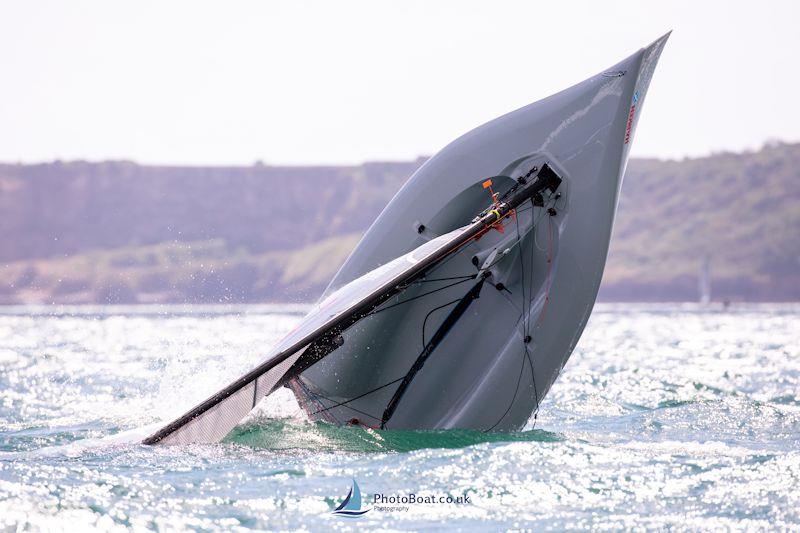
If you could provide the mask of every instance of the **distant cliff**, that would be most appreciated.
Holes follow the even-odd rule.
[[[59,162],[35,165],[0,165],[0,303],[221,302],[304,301],[316,298],[361,235],[400,186],[424,160],[393,162],[333,167],[154,167],[125,162]],[[682,161],[632,160],[628,167],[601,297],[606,300],[645,301],[697,299],[697,276],[704,257],[709,259],[714,300],[753,301],[800,300],[800,145],[776,144],[754,153],[727,153]]]

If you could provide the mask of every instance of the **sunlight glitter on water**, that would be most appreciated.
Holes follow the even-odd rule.
[[[267,348],[298,321],[297,309],[182,309],[177,312],[134,309],[65,310],[54,315],[23,309],[0,312],[0,526],[45,529],[201,528],[321,529],[457,527],[470,530],[532,528],[795,528],[800,526],[800,311],[797,306],[754,306],[723,311],[681,306],[601,306],[596,310],[578,348],[542,406],[537,424],[518,434],[492,435],[466,431],[418,432],[378,432],[310,423],[302,417],[291,395],[284,392],[263,405],[219,446],[151,447],[123,443],[147,432],[123,433],[181,412],[258,361]],[[357,479],[369,507],[373,494],[470,494],[470,505],[417,505],[398,512],[371,511],[353,522],[329,514],[348,491],[352,479]]]

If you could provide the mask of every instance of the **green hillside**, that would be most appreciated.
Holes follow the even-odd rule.
[[[0,166],[0,303],[223,302],[304,301],[316,299],[361,235],[400,186],[424,160],[405,163],[372,163],[348,167],[148,167],[126,162],[82,162]],[[747,301],[800,300],[800,144],[774,144],[752,153],[728,153],[677,161],[634,159],[629,163],[600,299],[622,301],[696,300],[698,268],[707,257],[711,264],[712,296],[718,300]]]
[[[711,267],[713,293],[717,299],[744,300],[800,300],[800,145],[775,145],[754,153],[736,154],[726,153],[704,158],[679,161],[632,160],[626,176],[603,289],[603,296],[610,299],[635,300],[692,300],[697,295],[697,275],[704,256],[708,256]]]

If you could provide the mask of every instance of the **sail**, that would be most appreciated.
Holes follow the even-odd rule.
[[[236,390],[232,390],[235,383],[210,398],[179,419],[163,428],[143,441],[144,444],[182,444],[219,442],[223,438],[273,389],[302,354],[304,350],[299,350],[283,360],[246,382]]]
[[[168,444],[209,443],[218,442],[270,392],[282,381],[289,378],[288,372],[298,361],[310,344],[336,328],[336,324],[358,312],[365,302],[386,291],[393,285],[402,282],[405,274],[458,237],[465,230],[462,228],[438,238],[370,272],[339,289],[314,307],[294,330],[284,337],[260,365],[244,376],[146,439],[145,444],[161,443]]]
[[[278,386],[338,347],[336,340],[340,333],[368,314],[387,299],[401,292],[412,282],[427,270],[500,223],[517,207],[545,188],[556,188],[561,180],[545,165],[531,183],[521,184],[508,191],[508,200],[498,201],[475,217],[471,223],[436,238],[341,287],[313,308],[297,327],[281,340],[263,362],[246,374],[145,439],[144,444],[178,444],[218,442],[255,407],[257,403]]]

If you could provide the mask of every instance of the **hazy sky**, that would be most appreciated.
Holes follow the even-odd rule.
[[[800,2],[735,2],[675,1],[647,2],[361,1],[145,2],[0,0],[0,161],[38,161],[55,159],[129,159],[149,163],[208,164],[293,163],[340,163],[409,158],[432,153],[472,127],[587,78],[673,29],[650,89],[632,151],[635,156],[678,157],[758,147],[767,139],[800,140]]]

